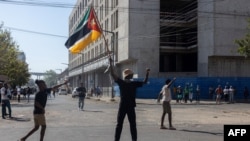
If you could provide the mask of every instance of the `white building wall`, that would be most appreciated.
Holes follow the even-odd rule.
[[[202,11],[203,12],[198,12],[198,53],[198,76],[206,76],[208,73],[207,66],[208,68],[208,56],[213,55],[214,53],[214,15],[213,13],[214,9],[214,5],[212,2],[208,3],[204,2],[206,0],[201,0],[198,4],[198,11]]]
[[[128,31],[129,25],[129,8],[125,8],[129,6],[129,1],[127,0],[126,1],[122,0],[124,1],[119,1],[119,3],[118,7],[125,7],[123,8],[119,8],[118,15],[118,30],[117,28],[118,34],[118,48],[117,46],[118,52],[118,57],[117,55],[118,62],[120,62],[128,59],[129,58],[128,47],[128,39],[129,35]]]
[[[129,6],[131,11],[129,13],[129,56],[131,59],[135,59],[136,67],[135,65],[133,69],[135,70],[139,77],[145,77],[145,69],[147,68],[151,68],[151,72],[150,73],[151,77],[156,77],[159,71],[159,33],[160,29],[159,10],[159,1],[155,1],[153,4],[152,1],[136,1],[130,0]]]
[[[240,56],[237,52],[237,47],[235,43],[233,42],[238,38],[244,36],[244,35],[246,31],[247,24],[248,26],[247,20],[250,16],[245,16],[243,15],[247,15],[248,12],[250,12],[250,1],[248,0],[236,0],[238,1],[232,0],[227,0],[223,1],[219,1],[214,3],[215,7],[214,13],[215,11],[215,34],[214,32],[215,40],[215,55],[230,56]]]
[[[250,11],[249,4],[250,6],[250,0],[240,0],[234,1],[236,0],[212,1],[200,0],[198,4],[198,76],[209,76],[209,71],[208,71],[211,66],[208,65],[209,60],[209,56],[240,56],[237,52],[237,47],[234,41],[245,36],[246,31],[247,24],[248,26],[247,19],[250,16],[246,16]],[[235,68],[231,68],[231,75],[237,76],[238,75],[233,73]],[[225,73],[224,76],[228,76]],[[229,62],[224,62],[227,63]]]

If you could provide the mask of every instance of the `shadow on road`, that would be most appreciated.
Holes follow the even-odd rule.
[[[188,130],[185,129],[181,130],[178,131],[192,132],[201,133],[207,134],[218,135],[220,136],[224,134],[222,133],[217,133],[205,131],[200,131]]]
[[[22,122],[27,122],[31,120],[30,118],[20,117],[13,117],[11,118],[7,118],[7,120],[10,120]]]
[[[102,112],[104,111],[100,111],[90,110],[83,110],[83,112]]]
[[[32,103],[12,103],[11,106],[14,107],[33,107],[35,105]]]

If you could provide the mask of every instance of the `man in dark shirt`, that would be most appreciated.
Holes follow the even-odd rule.
[[[147,82],[150,69],[147,69],[146,72],[146,76],[143,82],[138,81],[134,81],[130,80],[133,78],[133,71],[129,69],[125,69],[123,72],[124,78],[124,80],[120,79],[114,72],[114,69],[112,64],[112,60],[110,57],[110,67],[111,75],[116,83],[119,85],[120,93],[120,101],[117,119],[117,123],[115,133],[115,141],[119,141],[120,139],[121,131],[122,133],[123,122],[126,115],[128,116],[128,118],[130,125],[130,130],[132,138],[132,141],[137,141],[137,137],[136,118],[135,110],[136,104],[135,100],[136,96],[136,88],[144,86],[142,85],[147,83]]]
[[[33,113],[34,115],[34,122],[35,126],[34,127],[27,135],[20,139],[20,141],[24,141],[31,135],[40,128],[38,127],[41,126],[40,141],[43,141],[46,127],[45,111],[45,107],[47,102],[47,97],[48,93],[49,93],[53,90],[54,90],[67,83],[67,81],[66,81],[62,84],[54,86],[53,88],[48,88],[43,80],[36,80],[35,82],[39,88],[39,92],[35,94],[34,109]]]
[[[80,84],[80,88],[79,86],[76,90],[79,95],[79,102],[78,106],[79,110],[83,110],[84,105],[84,101],[86,94],[86,88],[84,87],[82,81]]]

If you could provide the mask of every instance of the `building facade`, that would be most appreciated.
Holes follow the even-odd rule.
[[[244,37],[247,31],[248,21],[250,11],[249,6],[250,0],[225,0],[221,1],[201,0],[128,0],[124,1],[114,0],[77,0],[76,4],[69,17],[69,37],[74,31],[82,19],[89,6],[93,6],[101,26],[104,31],[103,36],[90,45],[79,54],[69,54],[69,80],[72,87],[78,86],[80,82],[84,82],[88,89],[100,86],[105,91],[110,92],[113,84],[109,75],[104,73],[108,65],[108,59],[109,51],[113,58],[118,75],[122,77],[122,69],[129,68],[133,70],[136,78],[140,78],[144,77],[146,68],[151,68],[150,77],[158,78],[174,76],[197,77],[249,77],[250,75],[247,71],[250,66],[250,60],[241,56],[237,52],[237,46],[233,41]]]

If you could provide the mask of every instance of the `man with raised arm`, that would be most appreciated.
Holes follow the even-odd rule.
[[[110,57],[110,69],[111,75],[116,83],[118,84],[120,91],[120,101],[117,118],[117,123],[115,133],[115,141],[119,141],[123,126],[124,119],[127,114],[130,125],[130,130],[132,138],[132,141],[137,141],[137,136],[136,119],[136,115],[135,110],[136,104],[135,100],[136,96],[136,90],[138,87],[142,87],[143,85],[147,83],[150,69],[146,69],[146,76],[144,80],[145,81],[134,81],[132,80],[133,76],[133,71],[129,69],[125,69],[123,72],[123,79],[119,78],[115,72],[114,73],[114,68],[112,64],[112,60]]]

